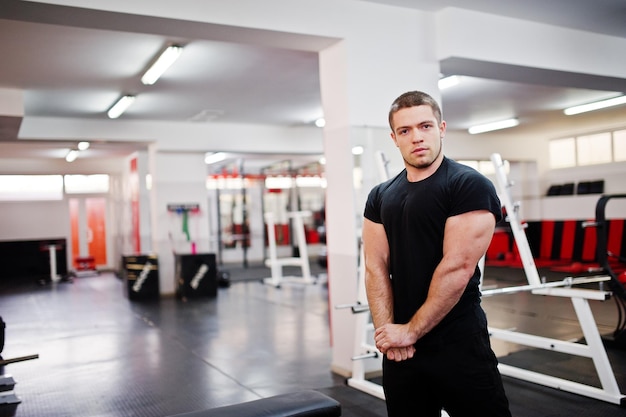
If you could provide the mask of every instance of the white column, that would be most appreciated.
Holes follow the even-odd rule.
[[[424,90],[439,100],[439,92],[437,87],[438,65],[432,52],[434,47],[428,37],[415,30],[414,26],[427,27],[434,24],[423,17],[424,22],[416,22],[405,36],[377,31],[377,37],[357,31],[353,36],[326,49],[320,53],[320,72],[322,101],[326,123],[324,130],[324,144],[328,185],[326,196],[326,216],[329,290],[329,306],[331,318],[331,337],[333,345],[332,370],[341,374],[351,374],[356,318],[348,309],[335,310],[335,306],[353,303],[357,300],[358,264],[358,246],[363,209],[361,196],[357,199],[353,178],[354,158],[350,149],[356,144],[366,147],[366,155],[372,155],[376,148],[388,148],[390,140],[387,124],[387,111],[393,100],[403,92],[411,90]],[[367,194],[372,187],[368,186],[357,192]]]
[[[152,252],[157,254],[159,265],[159,278],[161,295],[173,294],[175,290],[174,265],[175,253],[184,254],[190,254],[192,242],[196,245],[197,253],[207,253],[210,248],[208,213],[208,196],[205,182],[206,178],[206,166],[203,153],[160,153],[153,146],[150,150],[150,172],[152,176],[151,205]],[[199,213],[189,213],[188,224],[191,239],[187,242],[182,231],[182,216],[168,212],[167,208],[168,204],[199,204]]]

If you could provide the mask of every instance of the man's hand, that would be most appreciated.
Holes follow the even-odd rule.
[[[392,348],[388,349],[386,353],[387,359],[399,362],[413,357],[415,352],[415,348],[412,344],[411,346],[399,348]]]
[[[413,345],[417,339],[415,335],[411,332],[408,324],[385,324],[375,330],[374,339],[377,347],[383,354],[387,354],[388,350],[396,348],[412,348],[405,352],[408,355],[410,351],[410,357],[412,357],[414,351]],[[391,354],[396,357],[395,353],[399,353],[401,356],[405,356],[400,352],[395,351]]]

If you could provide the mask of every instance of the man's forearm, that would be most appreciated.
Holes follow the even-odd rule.
[[[365,279],[368,303],[374,326],[376,328],[388,323],[393,323],[393,297],[389,280],[389,278],[366,273],[366,281]]]
[[[414,334],[417,340],[432,330],[454,307],[458,302],[462,295],[472,275],[469,270],[460,265],[447,265],[444,260],[437,269],[434,274],[426,301],[417,311],[412,318],[409,323],[410,332]]]

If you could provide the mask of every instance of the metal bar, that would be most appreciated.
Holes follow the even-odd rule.
[[[531,292],[536,295],[556,296],[570,298],[580,298],[601,301],[606,301],[611,297],[612,293],[609,291],[593,290],[589,289],[571,288],[547,288],[534,290]]]
[[[556,339],[508,330],[496,329],[489,327],[489,334],[494,338],[521,345],[535,347],[541,349],[589,358],[594,355],[590,350],[589,346],[579,343],[568,342],[564,340],[560,340]]]
[[[520,255],[529,284],[539,285],[541,282],[524,230],[517,216],[517,208],[513,203],[510,196],[509,191],[511,183],[507,180],[503,162],[500,154],[495,153],[491,155],[491,160],[494,166],[496,175],[496,181],[500,191],[499,196],[506,209],[508,218]]]
[[[488,328],[491,337],[501,340],[526,346],[534,347],[557,352],[570,354],[578,356],[591,358],[593,355],[588,345],[559,340],[508,330]]]
[[[355,356],[352,357],[351,360],[354,361],[358,360],[374,358],[378,358],[379,356],[378,352],[369,352],[367,353]]]
[[[347,380],[347,384],[352,387],[369,394],[385,401],[385,397],[382,386],[367,380],[359,378],[350,378]]]
[[[609,276],[601,276],[599,277],[590,277],[576,278],[568,277],[561,281],[557,281],[538,284],[533,284],[517,286],[489,289],[481,292],[483,296],[488,296],[506,293],[513,293],[527,291],[531,291],[554,287],[560,287],[576,285],[586,283],[600,282],[607,281],[611,279]]]
[[[622,404],[624,400],[624,396],[620,394],[616,394],[591,386],[531,371],[500,363],[498,367],[502,375],[509,376],[530,382],[569,392],[597,399],[616,404]]]
[[[613,395],[621,395],[620,391],[613,372],[606,352],[595,322],[591,309],[587,300],[578,298],[572,298],[572,302],[579,320],[587,344],[590,348],[594,364],[604,390]]]
[[[0,359],[0,366],[3,366],[12,363],[35,359],[39,358],[39,354],[33,354],[35,355],[31,355],[13,358],[7,359]]]

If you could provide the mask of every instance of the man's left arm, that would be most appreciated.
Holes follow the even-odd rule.
[[[465,213],[451,217],[446,221],[443,248],[443,257],[433,275],[426,301],[418,310],[407,324],[387,324],[377,329],[375,333],[376,346],[384,353],[388,348],[410,346],[434,328],[451,310],[457,304],[475,271],[475,267],[480,259],[485,253],[492,238],[495,225],[495,217],[490,211],[480,210]]]

